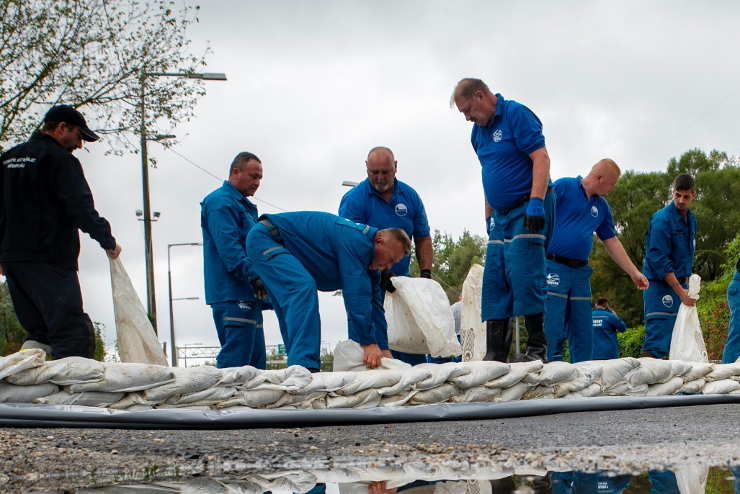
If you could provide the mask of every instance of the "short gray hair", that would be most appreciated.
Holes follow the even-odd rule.
[[[409,237],[404,230],[397,228],[386,228],[388,229],[383,229],[378,232],[382,236],[396,241],[402,245],[404,249],[404,255],[406,256],[410,255],[412,246],[411,241]]]
[[[492,93],[488,86],[480,79],[472,78],[462,78],[457,84],[454,89],[450,99],[450,107],[453,108],[456,106],[456,100],[460,98],[472,99],[476,92],[481,91],[487,95],[492,95]]]
[[[241,152],[237,154],[230,166],[229,171],[229,175],[231,175],[233,169],[235,168],[242,172],[247,163],[251,160],[255,160],[261,164],[261,160],[255,155],[249,152]]]

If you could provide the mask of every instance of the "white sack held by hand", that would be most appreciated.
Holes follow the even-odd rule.
[[[701,328],[698,316],[698,311],[696,306],[687,306],[681,303],[673,330],[669,354],[669,360],[680,360],[694,362],[708,362],[708,357],[702,334]],[[688,295],[693,299],[698,300],[699,296],[701,277],[693,273],[689,279],[689,286]]]

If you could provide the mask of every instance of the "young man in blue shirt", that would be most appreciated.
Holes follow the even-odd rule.
[[[548,338],[548,360],[563,361],[563,340],[568,339],[570,363],[591,360],[594,346],[594,338],[591,314],[591,295],[590,278],[593,271],[588,262],[593,244],[593,235],[595,231],[614,261],[628,274],[639,289],[644,290],[648,285],[647,279],[633,264],[616,235],[610,208],[605,198],[614,188],[622,172],[612,159],[603,159],[594,165],[586,177],[562,178],[554,183],[557,211],[552,241],[547,252],[547,291],[545,332]]]
[[[626,325],[608,305],[608,299],[601,297],[598,298],[592,315],[593,335],[593,353],[592,360],[605,360],[616,359],[620,357],[617,334],[626,331]]]
[[[550,242],[555,216],[555,198],[549,178],[550,161],[542,131],[542,124],[535,114],[522,104],[505,99],[499,94],[493,94],[485,83],[479,79],[465,78],[456,85],[450,101],[473,125],[471,142],[480,162],[486,203],[486,222],[491,225],[483,281],[481,310],[482,320],[486,321],[487,351],[484,360],[507,361],[513,334],[508,320],[515,315],[524,315],[528,335],[526,355],[518,356],[519,360],[547,360],[547,343],[544,330],[545,294],[545,254]]]
[[[260,185],[263,174],[262,162],[253,153],[243,152],[237,155],[230,166],[229,177],[220,188],[208,195],[201,204],[201,222],[203,238],[205,293],[207,304],[211,306],[221,349],[217,358],[217,367],[222,368],[250,365],[262,369],[266,368],[266,354],[262,315],[263,303],[267,293],[261,280],[255,271],[246,253],[246,236],[259,217],[257,207],[247,198],[254,195]]]
[[[380,358],[388,355],[387,328],[380,290],[380,269],[388,269],[411,251],[411,241],[403,230],[393,228],[381,230],[322,212],[305,211],[263,215],[249,233],[247,240],[247,252],[257,273],[264,281],[279,323],[288,356],[288,365],[300,365],[314,372],[320,369],[320,348],[321,334],[317,290],[330,291],[342,289],[347,316],[349,337],[365,348],[363,362],[371,368],[380,365]],[[385,288],[394,289],[390,283]]]
[[[650,221],[646,236],[646,254],[643,270],[650,282],[650,286],[644,293],[645,339],[640,357],[664,358],[669,352],[672,332],[680,304],[694,306],[696,301],[688,296],[688,278],[692,273],[697,223],[689,208],[696,195],[694,179],[690,175],[680,174],[673,182],[673,200],[665,207],[653,215]]]
[[[339,216],[361,224],[365,224],[378,228],[401,228],[415,243],[417,260],[420,268],[420,277],[431,278],[433,251],[430,229],[422,200],[416,191],[408,185],[396,179],[397,163],[391,149],[384,147],[375,147],[368,154],[366,164],[368,178],[349,191],[343,196],[339,208]],[[426,362],[426,355],[391,351],[394,357],[412,365]],[[399,276],[410,276],[410,257],[404,257],[391,267],[392,274]]]

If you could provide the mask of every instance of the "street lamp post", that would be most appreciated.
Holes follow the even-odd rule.
[[[168,244],[168,254],[167,258],[168,266],[169,305],[170,323],[170,334],[171,340],[170,344],[171,348],[171,359],[172,367],[178,367],[178,362],[176,340],[175,327],[174,323],[173,302],[175,300],[197,300],[199,297],[187,297],[172,299],[172,280],[171,271],[170,252],[172,247],[177,246],[202,246],[202,242],[194,242],[192,243],[184,243]]]
[[[148,160],[145,102],[145,81],[147,77],[177,77],[204,80],[226,81],[226,75],[222,73],[198,73],[176,72],[172,73],[140,72],[140,114],[141,118],[140,129],[140,141],[142,160],[143,217],[144,227],[145,255],[147,290],[147,311],[151,318],[155,333],[157,333],[156,304],[153,259],[153,249],[150,208]]]

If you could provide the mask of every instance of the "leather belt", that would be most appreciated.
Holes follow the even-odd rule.
[[[567,266],[573,268],[577,268],[582,267],[588,264],[588,260],[582,260],[572,259],[554,254],[548,253],[546,256],[547,259]]]

